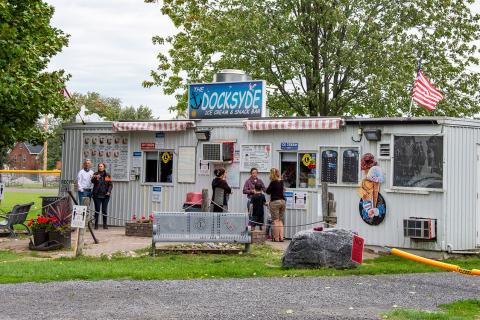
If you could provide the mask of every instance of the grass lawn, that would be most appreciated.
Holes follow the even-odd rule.
[[[96,258],[91,257],[47,259],[42,259],[30,254],[19,254],[7,251],[0,251],[0,283],[37,282],[76,280],[128,279],[143,280],[222,278],[273,277],[332,276],[357,275],[390,274],[425,272],[437,272],[441,269],[419,264],[394,256],[384,256],[371,260],[366,260],[363,265],[351,270],[319,269],[283,269],[280,263],[282,251],[272,249],[268,246],[254,246],[250,254],[224,255],[194,254],[161,254],[155,258],[150,256],[130,257],[117,256]],[[478,268],[480,264],[480,258],[457,261],[448,261],[460,265],[464,268]]]
[[[383,318],[392,319],[404,320],[408,319],[429,320],[441,320],[445,319],[468,320],[480,319],[480,300],[465,300],[463,301],[458,301],[450,304],[438,305],[442,312],[433,312],[410,310],[396,310],[385,314]]]
[[[38,214],[40,214],[40,210],[42,201],[40,197],[43,196],[55,195],[58,193],[57,190],[52,190],[52,192],[39,193],[15,192],[5,192],[4,197],[0,204],[0,214],[8,213],[12,209],[14,205],[19,204],[25,204],[31,202],[35,202],[31,209],[28,218],[34,217]]]

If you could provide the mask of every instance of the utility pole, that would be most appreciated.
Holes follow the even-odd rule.
[[[46,140],[44,141],[43,156],[43,170],[47,170],[48,152],[48,141]],[[48,115],[45,115],[44,126],[44,130],[47,135],[48,132]]]

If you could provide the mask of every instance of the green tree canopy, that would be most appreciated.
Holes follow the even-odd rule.
[[[132,106],[122,107],[122,102],[120,98],[105,97],[96,92],[88,92],[87,94],[73,93],[72,99],[78,111],[83,105],[86,109],[88,114],[96,113],[101,117],[108,121],[127,120],[149,120],[154,118],[152,111],[149,107],[141,105],[137,107]]]
[[[151,79],[144,82],[144,86],[159,85],[166,94],[176,94],[178,104],[172,109],[184,114],[187,105],[185,89],[189,82],[210,82],[214,72],[227,68],[241,69],[252,75],[254,79],[265,79],[270,87],[268,104],[272,115],[353,115],[394,116],[403,115],[407,112],[418,59],[422,54],[425,74],[443,91],[445,98],[439,105],[435,115],[471,116],[480,112],[479,75],[469,70],[471,65],[478,65],[478,49],[473,43],[480,38],[479,15],[472,13],[470,6],[474,0],[439,0],[417,1],[361,0],[164,0],[161,9],[162,13],[168,15],[179,31],[174,36],[153,38],[153,42],[168,49],[168,54],[158,53],[159,65],[151,74]],[[414,114],[419,115],[426,113],[422,108],[414,108]]]
[[[63,96],[63,88],[68,77],[63,70],[49,72],[45,71],[48,63],[53,56],[59,52],[68,42],[67,36],[60,30],[49,25],[54,11],[53,7],[39,0],[0,0],[0,151],[12,146],[16,141],[24,141],[28,140],[37,141],[45,137],[35,124],[42,115],[50,114],[58,118],[66,118],[71,116],[74,109],[70,101]]]

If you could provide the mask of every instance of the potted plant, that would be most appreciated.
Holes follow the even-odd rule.
[[[45,213],[46,217],[56,220],[52,222],[52,226],[49,231],[49,240],[58,242],[62,244],[64,248],[71,248],[71,222],[72,208],[69,201],[59,201],[55,206],[51,206]]]
[[[56,222],[56,218],[50,218],[39,216],[37,218],[29,220],[28,225],[31,228],[33,236],[33,240],[36,247],[48,241],[49,240],[48,233],[50,231],[54,228],[52,223]]]

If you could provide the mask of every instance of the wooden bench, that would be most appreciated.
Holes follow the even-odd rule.
[[[251,233],[248,227],[248,214],[244,213],[216,212],[155,212],[152,228],[152,255],[156,256],[156,243],[161,242],[177,242],[181,243],[185,242],[206,243],[210,242],[223,243],[238,243],[245,244],[245,252],[250,251],[251,237]]]
[[[20,225],[24,226],[28,233],[28,234],[32,234],[29,228],[25,223],[26,219],[30,210],[34,203],[33,202],[26,204],[15,205],[11,211],[5,215],[0,215],[0,229],[7,229],[12,237],[17,237],[14,229],[14,225]]]

